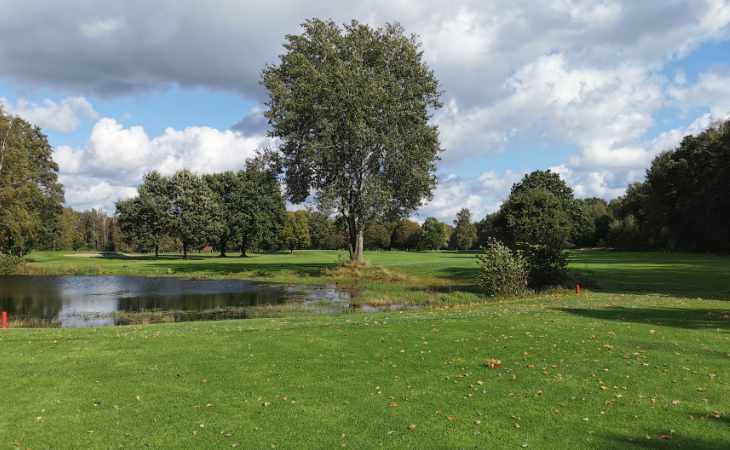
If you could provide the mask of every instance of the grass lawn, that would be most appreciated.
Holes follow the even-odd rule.
[[[368,302],[424,303],[428,307],[402,312],[313,316],[105,328],[88,330],[26,329],[1,330],[0,448],[232,448],[639,448],[717,449],[730,447],[730,258],[699,255],[584,251],[571,254],[571,269],[590,289],[579,296],[567,290],[520,299],[487,301],[476,293],[471,280],[476,271],[473,255],[461,253],[368,253],[371,264],[386,269],[360,277],[337,270],[338,252],[316,252],[221,259],[207,257],[185,261],[173,259],[66,257],[59,253],[35,254],[27,270],[37,273],[107,273],[249,278],[302,283],[334,282],[356,286]],[[491,358],[501,360],[500,367],[489,368]]]

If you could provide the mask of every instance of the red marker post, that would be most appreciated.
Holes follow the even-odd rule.
[[[576,283],[576,294],[579,295],[580,295],[581,291],[581,285],[580,283]]]
[[[6,311],[2,311],[2,327],[3,329],[7,329],[8,327],[8,314]]]

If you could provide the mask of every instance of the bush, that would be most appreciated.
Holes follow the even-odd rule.
[[[10,275],[15,274],[18,267],[22,261],[21,257],[9,255],[4,255],[0,254],[0,275]]]
[[[529,266],[528,285],[534,289],[538,289],[553,286],[557,286],[563,284],[567,278],[567,261],[561,248],[542,245],[528,245],[522,245],[522,251],[526,259]]]
[[[489,238],[481,254],[477,256],[480,267],[479,282],[480,288],[489,296],[503,296],[518,295],[526,292],[528,279],[528,266],[527,261],[519,251],[513,252],[510,248],[493,238]]]

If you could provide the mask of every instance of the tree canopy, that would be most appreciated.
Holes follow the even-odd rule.
[[[52,149],[46,137],[39,128],[18,117],[7,115],[0,108],[0,254],[22,256],[40,243],[51,241],[57,229],[64,198],[63,188],[58,181],[58,167],[52,158]]]
[[[429,198],[436,182],[435,165],[440,150],[437,128],[429,123],[433,109],[440,107],[438,82],[424,61],[416,36],[408,36],[399,25],[389,24],[377,29],[357,22],[339,26],[333,22],[315,19],[304,22],[302,34],[286,36],[285,51],[278,64],[265,67],[263,82],[269,93],[267,117],[271,127],[271,135],[281,139],[278,154],[286,178],[287,196],[296,204],[313,195],[321,202],[334,207],[347,225],[351,258],[356,261],[362,260],[363,232],[367,224],[384,217],[402,217],[418,208],[425,198]]]

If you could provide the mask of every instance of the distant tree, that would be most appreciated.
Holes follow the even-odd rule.
[[[59,227],[54,248],[61,249],[68,249],[79,250],[83,245],[83,237],[80,228],[80,218],[78,213],[71,208],[63,208],[61,217],[59,220]]]
[[[339,225],[326,214],[319,211],[309,211],[309,235],[311,238],[313,248],[324,250],[332,250],[344,248],[346,246],[345,241],[344,234]]]
[[[395,227],[391,239],[391,247],[403,250],[408,250],[417,249],[419,245],[421,229],[420,225],[418,223],[408,220],[401,220]]]
[[[208,186],[217,197],[217,203],[221,209],[220,214],[221,219],[219,227],[216,227],[217,234],[212,236],[212,240],[219,249],[219,254],[222,258],[226,256],[226,250],[230,242],[240,235],[245,212],[241,209],[240,198],[245,195],[244,190],[242,177],[232,171],[227,172],[205,175],[204,178]]]
[[[452,243],[451,247],[460,250],[464,250],[471,249],[477,240],[477,233],[476,226],[471,221],[471,212],[466,208],[462,208],[457,214],[456,220],[454,222],[454,229],[450,239]]]
[[[156,257],[158,257],[162,239],[170,232],[171,224],[171,201],[168,183],[169,179],[161,176],[158,172],[153,171],[145,175],[142,184],[138,187],[138,197],[117,203],[117,217],[120,229],[127,240],[154,251]]]
[[[593,247],[601,244],[605,245],[608,234],[609,225],[613,219],[610,211],[608,205],[605,200],[598,198],[588,198],[586,199],[577,200],[579,206],[583,211],[582,218],[584,219],[575,224],[575,229],[573,233],[575,244],[582,247]]]
[[[188,249],[202,245],[207,242],[210,236],[218,235],[222,226],[221,207],[217,200],[216,196],[203,179],[186,170],[178,172],[170,178],[167,184],[169,203],[169,224],[170,234],[178,238],[182,245],[184,258],[188,258]]]
[[[23,256],[33,248],[49,242],[57,231],[57,221],[62,211],[63,189],[58,180],[58,167],[52,158],[52,148],[41,130],[20,118],[7,115],[0,108],[0,254]]]
[[[481,249],[488,243],[490,238],[500,241],[504,241],[505,240],[503,225],[504,221],[499,211],[489,214],[476,224],[478,245]]]
[[[375,223],[367,226],[364,236],[365,242],[365,248],[370,249],[388,249],[390,246],[390,233],[385,225]]]
[[[336,23],[314,19],[303,23],[303,34],[287,36],[286,50],[278,64],[264,69],[263,82],[270,95],[269,109],[266,113],[274,136],[281,139],[278,155],[286,176],[287,195],[292,202],[300,203],[314,194],[317,200],[335,209],[347,225],[350,256],[353,261],[362,261],[365,226],[384,217],[403,217],[418,208],[425,198],[429,198],[436,182],[435,165],[440,150],[437,127],[429,123],[433,109],[440,107],[438,82],[424,61],[417,38],[407,35],[399,25],[388,25],[376,29],[356,22],[340,27]]]
[[[240,217],[239,230],[241,255],[246,257],[246,251],[253,245],[273,242],[286,220],[286,210],[280,184],[274,172],[264,165],[263,160],[256,159],[249,162],[245,170],[238,173],[241,180],[241,190],[238,197],[238,205]]]
[[[307,215],[306,211],[287,212],[287,219],[279,234],[279,240],[283,246],[289,249],[291,254],[295,250],[309,247],[311,243]]]
[[[439,221],[433,217],[428,217],[421,227],[420,240],[420,246],[422,249],[433,250],[439,250],[447,246],[449,237],[449,233],[447,225]]]

